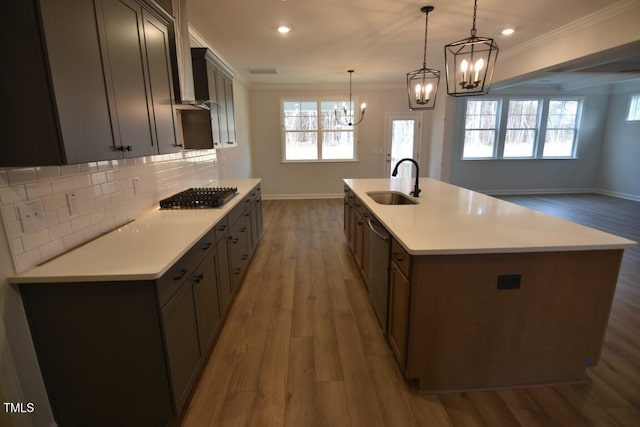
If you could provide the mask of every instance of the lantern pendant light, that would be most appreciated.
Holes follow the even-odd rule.
[[[337,105],[334,110],[335,118],[337,123],[343,126],[353,126],[357,125],[361,123],[364,117],[366,109],[366,103],[362,103],[360,107],[361,108],[359,120],[356,120],[355,114],[352,103],[352,75],[355,70],[348,70],[349,76],[349,102],[348,107],[345,103],[342,108],[342,113]]]
[[[425,36],[424,45],[423,68],[407,73],[407,86],[409,105],[410,110],[429,110],[434,109],[440,77],[440,71],[428,68],[426,61],[427,46],[428,14],[434,10],[434,6],[425,6],[420,9],[426,15],[425,22]]]
[[[476,28],[477,0],[474,0],[473,24],[471,31],[471,37],[449,44],[445,46],[445,54],[447,93],[453,96],[464,96],[483,95],[488,93],[493,75],[498,52],[498,47],[494,40],[490,38],[476,37]]]

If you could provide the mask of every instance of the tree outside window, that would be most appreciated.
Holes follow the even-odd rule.
[[[575,143],[578,127],[578,121],[581,104],[580,100],[553,99],[549,101],[549,108],[543,152],[543,157],[573,157],[575,150]]]
[[[468,100],[465,118],[465,132],[464,139],[463,158],[467,159],[474,158],[491,158],[495,157],[495,149],[500,101],[498,100]]]
[[[355,160],[355,139],[353,126],[340,125],[335,119],[334,111],[337,105],[341,106],[346,102],[341,100],[282,100],[283,140],[283,161],[330,161]]]

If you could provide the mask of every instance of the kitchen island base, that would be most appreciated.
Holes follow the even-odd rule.
[[[407,378],[414,379],[422,392],[441,392],[474,390],[583,381],[586,367],[598,363],[621,262],[623,250],[595,250],[589,251],[419,256],[412,257],[408,313],[391,313],[390,317],[407,316],[406,337],[394,342],[406,342],[406,360],[397,360]],[[391,310],[403,304],[394,304],[392,295]]]

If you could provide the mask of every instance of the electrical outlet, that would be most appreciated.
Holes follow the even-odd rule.
[[[23,232],[29,232],[45,226],[43,206],[41,201],[35,201],[24,204],[17,207],[20,220]]]
[[[67,201],[70,215],[72,216],[80,214],[79,213],[79,204],[77,196],[77,193],[73,192],[69,193],[67,193]]]

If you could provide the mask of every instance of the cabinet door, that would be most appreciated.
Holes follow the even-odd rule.
[[[152,118],[150,107],[147,98],[148,87],[145,74],[143,22],[141,6],[132,0],[96,0],[96,4],[101,5],[98,14],[98,24],[105,67],[106,85],[110,101],[109,107],[113,124],[116,144],[126,157],[143,156],[157,154],[158,150],[153,141],[151,128]]]
[[[200,346],[202,354],[206,355],[219,328],[221,318],[218,294],[218,277],[216,269],[215,251],[212,251],[203,261],[194,275],[193,279],[194,287],[194,294],[196,303]]]
[[[62,2],[54,0],[3,2],[3,24],[0,30],[5,64],[0,70],[0,92],[3,98],[0,114],[2,118],[2,137],[0,141],[0,166],[32,166],[57,165],[119,158],[119,153],[113,151],[113,138],[108,106],[93,2],[84,0],[71,0]]]
[[[254,250],[260,238],[262,233],[262,220],[261,197],[261,190],[259,186],[251,193],[252,227],[252,245]]]
[[[233,83],[232,79],[226,76],[223,76],[225,96],[225,101],[227,124],[227,132],[228,138],[227,145],[237,146],[236,135],[235,117],[234,108]]]
[[[189,393],[197,372],[201,355],[199,343],[196,314],[194,303],[193,283],[190,281],[184,284],[181,288],[161,310],[163,323],[168,360],[176,414],[180,413]]]
[[[175,152],[180,150],[177,140],[174,104],[172,75],[170,59],[170,50],[169,43],[170,37],[168,25],[157,19],[148,12],[143,11],[144,25],[144,35],[150,87],[150,103],[153,113],[154,135],[160,154]]]
[[[230,145],[229,132],[227,113],[227,106],[225,86],[225,80],[226,76],[221,72],[219,70],[216,74],[217,105],[218,118],[221,146],[223,148]]]
[[[228,233],[226,233],[224,238],[217,243],[217,258],[216,258],[218,269],[218,283],[220,307],[221,314],[224,316],[231,302],[233,293],[230,262],[230,238]]]
[[[217,77],[218,71],[214,64],[207,60],[206,62],[208,91],[210,103],[209,105],[211,109],[210,116],[213,141],[214,148],[219,148],[221,144],[221,131],[219,121],[219,110],[225,107],[218,104],[217,83]]]
[[[402,274],[396,264],[392,261],[391,266],[389,297],[388,340],[391,348],[402,371],[405,372],[407,364],[407,356],[408,334],[410,299],[410,283]]]

